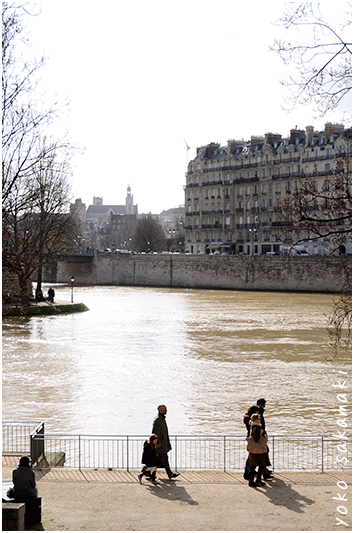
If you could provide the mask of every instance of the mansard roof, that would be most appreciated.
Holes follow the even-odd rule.
[[[268,145],[266,141],[267,133],[264,139],[258,138],[253,141],[238,142],[234,149],[229,152],[227,147],[221,147],[214,143],[197,148],[197,158],[206,160],[225,159],[230,156],[239,159],[242,154],[253,154],[257,152],[262,154],[265,148],[272,151],[275,155],[281,147],[286,154],[290,147],[297,152],[299,148],[313,148],[317,147],[323,149],[327,145],[333,145],[336,140],[341,137],[348,138],[351,134],[351,129],[344,128],[330,133],[326,142],[326,130],[320,131],[313,131],[312,136],[308,139],[307,133],[303,130],[296,130],[296,138],[286,137],[273,138]]]

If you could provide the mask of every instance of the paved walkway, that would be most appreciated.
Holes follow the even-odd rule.
[[[142,486],[137,482],[137,471],[95,470],[68,470],[63,468],[37,472],[36,476],[40,495],[42,499],[42,523],[39,529],[57,531],[254,531],[351,531],[351,476],[350,472],[310,473],[279,473],[264,486],[256,489],[250,488],[240,473],[183,471],[175,481],[169,480],[162,469],[158,471],[159,484],[155,486],[144,480]],[[11,472],[18,462],[3,456],[3,478],[11,478]],[[349,487],[345,490],[339,488],[336,482],[345,482]],[[333,500],[338,494],[345,495],[347,501]],[[347,523],[338,526],[336,517]],[[341,514],[337,509],[339,505],[342,513],[347,509],[347,515]]]

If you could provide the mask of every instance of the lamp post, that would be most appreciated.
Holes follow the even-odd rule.
[[[257,228],[249,228],[250,235],[251,239],[251,254],[249,255],[253,255],[253,245],[254,237],[253,237],[255,234],[257,230]]]
[[[73,288],[75,279],[74,276],[72,276],[70,281],[71,281],[72,286],[71,299],[71,303],[73,303]]]

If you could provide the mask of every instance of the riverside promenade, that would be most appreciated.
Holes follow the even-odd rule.
[[[36,472],[37,483],[42,502],[42,523],[31,530],[66,531],[352,531],[352,509],[351,472],[293,472],[276,474],[266,485],[255,489],[248,486],[241,473],[227,473],[220,471],[183,471],[175,481],[169,480],[163,470],[158,470],[159,485],[154,486],[145,479],[141,485],[137,480],[138,471],[110,470],[72,470],[56,468]],[[2,479],[10,479],[19,457],[2,456]],[[340,519],[347,524],[337,525]],[[332,499],[340,496],[346,500]]]

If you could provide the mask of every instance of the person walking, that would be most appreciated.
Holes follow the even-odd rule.
[[[158,447],[158,439],[157,435],[153,434],[144,442],[142,458],[142,464],[144,465],[141,472],[138,476],[139,483],[142,483],[142,478],[145,476],[149,478],[153,484],[157,484],[156,476],[157,468],[158,461],[156,452]]]
[[[162,464],[165,469],[168,476],[171,479],[178,477],[181,474],[177,473],[173,473],[170,467],[168,457],[168,453],[172,448],[170,443],[168,429],[167,424],[165,419],[167,411],[166,405],[161,405],[157,407],[158,411],[158,414],[154,420],[152,430],[152,434],[157,435],[159,443],[159,449],[158,454],[161,458]]]
[[[263,398],[259,398],[256,403],[256,404],[248,408],[248,409],[244,416],[243,421],[246,426],[247,432],[247,437],[250,437],[251,426],[250,424],[252,416],[255,414],[259,415],[260,419],[261,427],[263,431],[264,438],[267,435],[265,427],[264,411],[265,411],[266,400]],[[267,446],[268,456],[267,464],[263,471],[263,477],[265,480],[273,478],[273,472],[267,468],[270,464],[269,457],[269,449]],[[250,471],[250,461],[248,456],[245,467],[244,479],[249,479]]]
[[[268,457],[267,438],[264,434],[261,424],[261,418],[259,414],[252,414],[250,424],[251,428],[250,435],[247,439],[247,449],[249,453],[250,469],[249,487],[255,487],[265,485],[265,482],[262,481],[262,475],[268,461]],[[254,480],[257,466],[258,468],[256,482]]]

